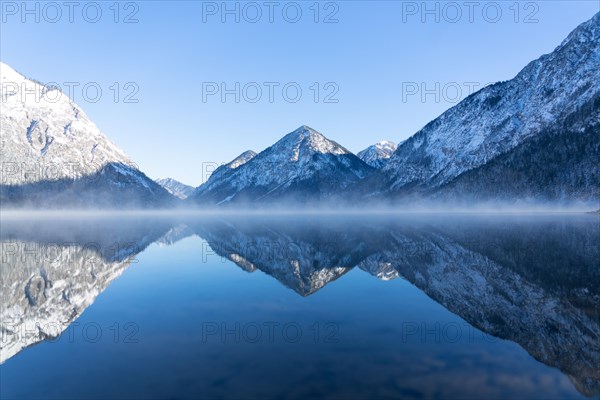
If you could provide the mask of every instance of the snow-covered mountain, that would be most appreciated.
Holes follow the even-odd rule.
[[[66,94],[55,88],[25,77],[4,63],[0,63],[0,95],[2,103],[0,155],[2,159],[2,171],[0,179],[2,206],[42,206],[46,207],[101,206],[154,205],[171,201],[171,196],[161,187],[140,171],[124,152],[109,140],[76,104],[71,101]]]
[[[286,136],[274,145],[236,168],[223,166],[191,196],[196,203],[215,204],[245,201],[259,203],[288,199],[299,201],[330,199],[334,195],[348,203],[365,196],[376,201],[407,195],[439,201],[454,201],[458,199],[480,201],[498,200],[516,202],[520,201],[597,202],[600,197],[600,169],[593,167],[600,163],[600,14],[578,27],[552,52],[528,64],[514,79],[488,86],[470,96],[397,146],[390,142],[380,142],[360,152],[357,158],[341,146],[328,140],[312,129],[304,126]]]
[[[488,86],[470,96],[428,124],[421,130],[401,144],[382,169],[389,179],[382,191],[386,193],[418,189],[428,190],[442,186],[464,173],[482,166],[498,157],[511,151],[527,141],[545,135],[555,127],[566,128],[575,115],[579,121],[584,119],[577,113],[597,111],[598,98],[600,91],[600,13],[578,27],[551,53],[543,56],[527,65],[514,79]],[[596,124],[589,140],[597,140],[599,131]],[[586,126],[579,126],[572,129],[571,135],[578,135]],[[590,118],[597,122],[597,116]]]
[[[249,151],[215,170],[207,181],[195,190],[170,179],[154,182],[141,172],[130,159],[101,132],[77,105],[56,89],[26,78],[5,64],[0,64],[2,111],[1,115],[2,161],[0,200],[3,206],[94,207],[162,206],[176,204],[176,197],[187,198],[188,204],[217,205],[246,202],[257,204],[291,200],[298,203],[333,200],[351,203],[358,199],[384,200],[408,194],[440,201],[462,198],[470,201],[511,200],[583,201],[590,203],[600,200],[600,147],[600,17],[600,13],[578,27],[554,51],[530,63],[514,79],[485,87],[447,111],[397,147],[391,142],[379,142],[356,155],[307,126],[302,126],[259,154]]]
[[[373,173],[374,169],[339,144],[326,138],[310,127],[302,126],[284,137],[273,145],[234,169],[228,168],[227,173],[217,173],[212,175],[207,182],[200,186],[190,198],[195,202],[215,205],[234,202],[267,202],[275,200],[285,200],[303,201],[327,199],[348,189],[354,184]]]
[[[392,155],[397,148],[397,146],[394,142],[388,141],[382,141],[370,146],[363,150],[357,153],[357,156],[366,163],[371,166],[378,169],[382,168],[387,161]]]
[[[220,166],[214,171],[212,173],[209,178],[216,182],[224,179],[234,171],[238,168],[254,158],[258,154],[251,150],[247,150],[234,159],[228,163]]]
[[[174,179],[170,178],[160,178],[154,181],[157,183],[173,195],[183,200],[189,196],[195,189],[194,187],[184,184]]]

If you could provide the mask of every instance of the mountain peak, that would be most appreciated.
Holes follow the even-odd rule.
[[[298,160],[301,154],[312,153],[333,154],[338,155],[352,153],[336,142],[331,140],[312,128],[306,125],[302,126],[288,134],[272,146],[272,147],[284,152],[292,151],[292,155],[289,160]]]
[[[278,198],[309,199],[323,198],[337,194],[340,189],[351,186],[374,171],[371,168],[346,149],[337,143],[328,139],[317,131],[304,125],[291,132],[238,168],[220,168],[213,173],[207,182],[200,186],[192,197],[193,201],[207,201],[217,205],[238,201],[253,201]]]
[[[209,187],[213,183],[222,181],[227,178],[231,174],[242,166],[250,161],[258,154],[251,150],[247,150],[229,162],[221,165],[216,169],[212,173],[206,183]],[[198,188],[202,187],[206,188],[205,183]]]
[[[195,189],[194,187],[184,184],[172,178],[159,178],[154,181],[161,186],[171,194],[181,199],[187,198]]]
[[[312,133],[321,134],[314,129],[307,125],[302,125],[294,131],[292,132],[297,133]]]
[[[313,136],[321,138],[325,138],[322,134],[310,127],[306,125],[301,126],[295,130],[284,136],[282,139],[290,138],[295,138],[302,139],[309,138]]]
[[[395,151],[396,146],[397,146],[395,142],[391,141],[384,140],[377,142],[374,146],[377,148],[393,148]]]
[[[382,140],[357,153],[357,156],[363,161],[369,165],[373,167],[378,169],[382,168],[387,161],[392,155],[397,148],[397,144],[391,141]]]
[[[62,92],[48,95],[52,89],[33,79],[28,78],[3,62],[0,62],[0,73],[2,112],[0,117],[4,137],[9,138],[0,150],[3,161],[20,164],[25,160],[32,165],[37,165],[41,171],[52,170],[51,177],[44,174],[17,174],[11,175],[3,174],[0,183],[5,184],[20,184],[49,179],[75,178],[96,173],[105,165],[110,164],[134,165],[124,152],[108,139],[87,116],[80,107],[75,104]]]

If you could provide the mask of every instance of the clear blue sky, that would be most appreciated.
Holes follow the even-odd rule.
[[[61,15],[46,3],[28,3],[29,15],[19,2],[2,2],[1,59],[20,72],[44,82],[79,82],[81,86],[74,91],[74,99],[99,127],[152,178],[169,176],[196,186],[205,178],[203,163],[225,163],[247,149],[260,151],[300,125],[307,124],[356,152],[381,139],[402,141],[456,102],[456,96],[466,97],[473,82],[479,85],[511,78],[530,61],[553,50],[571,30],[600,11],[600,0],[578,1],[505,2],[480,1],[470,9],[464,2],[428,2],[424,10],[422,1],[358,1],[320,2],[316,17],[314,2],[275,2],[272,9],[263,2],[227,3],[230,10],[239,7],[239,23],[235,14],[223,14],[222,2],[180,1],[154,1],[120,2],[116,8],[113,1],[98,2],[103,15],[96,17],[96,6],[82,1],[71,10],[59,1]],[[224,83],[232,90],[240,82],[240,103],[235,103],[235,95],[208,95],[213,83]],[[96,81],[104,93],[98,102],[84,100],[81,85]],[[296,85],[289,85],[287,101],[282,92],[283,85],[295,82],[303,91],[298,101],[292,104]],[[422,84],[435,91],[437,82],[439,91],[421,97]],[[140,90],[131,97],[139,102],[126,104],[125,99],[136,87]],[[268,82],[277,82],[271,103]],[[336,92],[331,98],[338,103],[325,103],[326,95]],[[261,86],[262,98],[256,100],[256,85]],[[114,88],[115,81],[120,89],[116,103]],[[315,81],[319,87],[319,97],[315,103]],[[296,20],[297,3],[303,15]],[[127,16],[136,23],[123,23]],[[257,4],[262,14],[257,20]]]

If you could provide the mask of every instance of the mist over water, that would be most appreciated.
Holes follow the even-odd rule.
[[[592,213],[600,210],[600,202],[570,202],[563,204],[552,202],[482,202],[478,203],[428,202],[394,202],[373,201],[353,206],[342,203],[328,202],[278,202],[263,204],[252,204],[248,203],[230,204],[223,206],[194,206],[183,203],[176,207],[151,209],[143,208],[114,209],[110,208],[52,208],[48,209],[32,208],[8,208],[0,209],[0,219],[55,218],[93,218],[107,216],[152,217],[162,217],[181,218],[200,216],[230,216],[285,215],[289,216],[300,215],[385,215],[456,214],[519,214],[558,213]]]

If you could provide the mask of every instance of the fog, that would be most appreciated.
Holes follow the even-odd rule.
[[[398,215],[473,214],[553,214],[558,213],[567,214],[594,213],[600,213],[600,203],[594,204],[587,202],[563,204],[536,202],[517,202],[513,203],[485,202],[471,204],[461,203],[410,203],[372,202],[359,206],[336,205],[332,202],[310,203],[274,202],[267,204],[231,204],[224,206],[184,206],[164,208],[70,208],[66,209],[56,208],[49,209],[35,208],[8,208],[0,207],[0,219],[18,219],[56,217],[78,218],[85,217],[166,217],[221,216],[259,216],[263,217],[274,216],[331,215],[352,216],[385,215]]]

